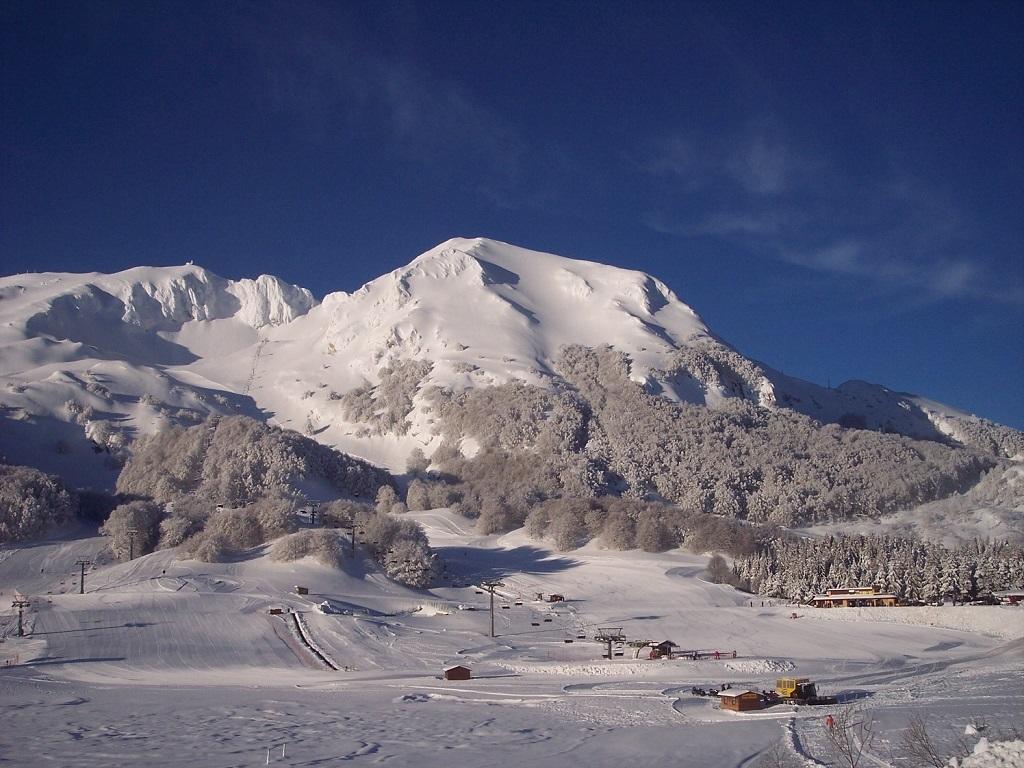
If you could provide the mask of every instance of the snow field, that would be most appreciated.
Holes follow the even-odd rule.
[[[468,585],[492,578],[505,582],[496,606],[496,639],[489,638],[488,597],[467,586],[448,586],[421,593],[390,582],[363,560],[338,571],[308,560],[274,564],[258,549],[230,563],[210,564],[175,559],[172,552],[158,552],[127,563],[100,565],[87,575],[88,594],[77,595],[77,558],[102,561],[104,541],[90,536],[0,548],[0,589],[6,598],[17,588],[33,596],[29,639],[4,638],[0,653],[23,652],[21,665],[0,670],[0,707],[8,726],[0,736],[0,757],[13,765],[36,765],[45,757],[61,765],[238,766],[264,764],[269,746],[276,765],[384,761],[422,766],[567,765],[738,766],[778,743],[809,764],[830,763],[822,736],[822,709],[779,707],[749,715],[719,711],[712,700],[690,695],[690,686],[770,688],[781,673],[816,678],[821,691],[868,704],[893,745],[909,714],[920,709],[953,723],[980,714],[995,728],[1024,716],[1022,645],[965,626],[959,629],[884,622],[864,614],[847,621],[789,618],[789,606],[751,606],[751,597],[700,579],[706,559],[680,552],[654,554],[610,552],[592,545],[571,553],[556,553],[516,532],[503,536],[477,537],[463,519],[435,510],[415,514],[448,564],[452,581]],[[604,626],[621,626],[629,639],[673,640],[683,647],[737,650],[737,659],[650,661],[626,656],[604,661],[593,635]],[[289,644],[286,620],[266,613],[273,606],[299,612],[307,635],[342,671],[316,668]],[[454,661],[470,665],[475,678],[457,683],[440,680],[441,667]],[[566,603],[536,603],[535,592],[565,594]],[[325,600],[346,613],[321,614],[314,607]],[[294,594],[295,584],[309,587],[310,595]]]
[[[936,627],[981,633],[1006,640],[1024,639],[1024,606],[923,606],[917,607],[870,608],[801,609],[807,617],[835,621],[861,622],[865,621]]]

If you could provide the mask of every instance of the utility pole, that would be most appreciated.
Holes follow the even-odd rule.
[[[495,589],[498,587],[504,587],[503,583],[499,581],[484,581],[481,585],[490,595],[490,637],[496,638],[494,624],[494,601]]]
[[[126,530],[129,537],[129,560],[134,560],[134,549],[135,537],[139,530],[135,528],[130,528]]]
[[[93,563],[91,561],[84,559],[78,559],[75,564],[80,566],[80,594],[84,594],[85,576],[85,569]]]
[[[310,523],[311,527],[315,527],[316,521],[316,517],[319,505],[320,504],[312,504],[310,510]]]
[[[350,520],[348,524],[349,531],[351,535],[351,554],[354,559],[355,554],[356,536],[356,521],[354,515]]]
[[[23,620],[23,609],[31,606],[31,601],[18,597],[12,602],[12,606],[18,610],[18,637],[24,637]]]

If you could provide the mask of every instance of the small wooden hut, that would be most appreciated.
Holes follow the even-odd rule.
[[[740,711],[748,711],[759,710],[763,708],[763,702],[761,694],[756,691],[748,690],[737,690],[727,689],[718,694],[721,709],[725,710]]]
[[[471,669],[466,666],[457,664],[446,666],[443,670],[443,675],[445,680],[467,680],[471,679]]]

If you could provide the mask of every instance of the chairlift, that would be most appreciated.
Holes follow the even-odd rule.
[[[546,617],[542,620],[546,623],[548,623],[552,622],[552,618],[548,617]]]
[[[624,652],[620,650],[614,652],[614,656],[616,657],[620,657],[624,656]]]
[[[539,622],[533,621],[532,623],[531,621],[531,626],[537,627],[541,626]]]
[[[587,637],[586,636],[585,632],[581,631],[576,634],[577,639],[584,639]]]
[[[521,600],[516,600],[514,604],[516,605],[514,606],[521,606],[523,605],[523,601]]]
[[[475,593],[478,594],[484,594],[484,591],[482,590],[475,590]]]
[[[566,644],[570,644],[574,642],[574,640],[572,639],[565,639],[562,641]]]
[[[510,605],[506,604],[502,604],[501,607],[501,609],[510,609],[511,607]]]

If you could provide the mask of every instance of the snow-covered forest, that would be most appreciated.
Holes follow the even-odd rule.
[[[339,530],[298,530],[296,510],[309,504],[308,491],[346,497],[324,505],[320,522],[330,527],[355,524],[362,543],[393,579],[414,586],[427,586],[437,575],[437,561],[421,528],[414,521],[394,519],[389,513],[397,500],[389,473],[290,431],[269,427],[246,417],[216,418],[193,428],[171,428],[139,442],[117,481],[121,498],[136,498],[115,508],[101,530],[111,538],[114,556],[125,560],[132,545],[135,554],[178,547],[182,556],[217,563],[233,554],[272,541],[271,558],[284,562],[311,555],[328,565],[340,565],[350,551]],[[360,498],[379,501],[376,507],[350,500]]]
[[[372,499],[380,486],[392,482],[387,472],[292,431],[271,427],[247,417],[236,416],[213,419],[191,428],[171,427],[137,442],[117,481],[117,492],[168,502],[190,494],[226,505],[250,503],[276,488],[301,493],[313,486],[341,495],[359,496]]]
[[[692,512],[788,526],[863,516],[872,517],[953,495],[975,484],[984,472],[1002,461],[994,455],[960,446],[817,422],[794,412],[768,409],[742,397],[727,399],[716,409],[669,401],[631,379],[629,357],[610,348],[569,347],[564,350],[558,369],[569,385],[551,390],[518,382],[456,393],[435,388],[426,393],[441,418],[446,441],[433,456],[433,467],[449,479],[449,492],[469,516],[482,518],[483,530],[503,530],[523,524],[535,503],[553,498],[613,495],[664,500]],[[471,457],[462,456],[460,448],[468,437],[479,447]]]
[[[900,537],[865,536],[810,539],[788,536],[771,538],[762,543],[757,552],[738,558],[734,566],[735,582],[761,595],[805,600],[830,588],[871,583],[903,600],[930,602],[944,598],[964,602],[997,591],[1021,587],[1024,583],[1024,547],[1001,542],[976,542],[972,545],[950,549],[938,545]]]
[[[0,544],[35,537],[72,519],[78,509],[78,500],[75,494],[67,489],[60,479],[27,467],[0,464]]]

